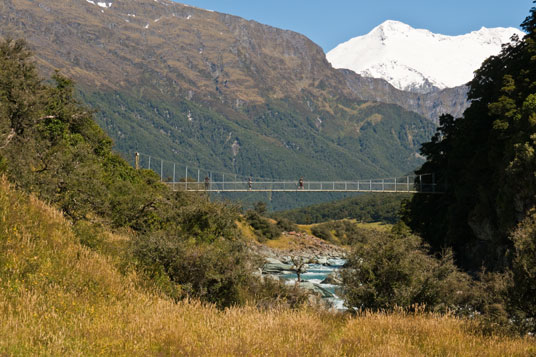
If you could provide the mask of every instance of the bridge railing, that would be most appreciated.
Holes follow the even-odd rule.
[[[360,180],[334,181],[304,181],[303,188],[299,185],[297,177],[293,180],[274,180],[258,178],[231,173],[219,172],[206,169],[190,167],[184,164],[180,164],[155,158],[145,154],[135,153],[135,165],[137,169],[145,168],[154,171],[160,175],[161,181],[177,191],[191,191],[198,192],[202,191],[215,192],[245,192],[249,191],[258,192],[274,191],[285,192],[399,192],[426,193],[440,193],[445,191],[446,187],[438,185],[434,173],[403,176],[403,177]],[[209,180],[208,187],[205,183],[205,178]],[[251,178],[251,186],[247,181]]]
[[[304,181],[302,186],[296,181],[231,181],[187,182],[166,182],[174,191],[191,191],[198,192],[202,191],[215,192],[265,192],[269,191],[282,192],[407,192],[411,193],[426,192],[438,192],[437,188],[434,182],[429,183],[415,177],[406,177],[402,178],[382,179],[369,180],[347,181]]]

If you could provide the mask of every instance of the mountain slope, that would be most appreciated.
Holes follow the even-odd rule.
[[[400,90],[396,88],[383,79],[367,77],[364,77],[348,69],[339,69],[343,74],[345,78],[347,86],[352,90],[357,97],[363,100],[371,100],[396,104],[406,109],[417,113],[427,118],[435,123],[438,123],[439,117],[443,114],[448,113],[455,117],[460,117],[470,104],[467,98],[468,86],[462,86],[435,91],[427,93],[420,93]]]
[[[321,48],[303,36],[232,16],[203,10],[163,0],[112,0],[104,6],[84,0],[43,0],[38,3],[28,0],[7,0],[0,7],[0,33],[4,36],[25,37],[36,51],[38,64],[45,74],[57,68],[77,80],[82,100],[99,110],[97,117],[99,124],[115,139],[117,149],[130,157],[137,150],[161,158],[186,165],[246,176],[283,177],[300,177],[326,179],[368,177],[402,174],[411,170],[421,162],[416,153],[421,143],[433,133],[434,125],[422,117],[398,106],[362,101],[345,83],[344,75],[330,66]]]
[[[386,80],[396,88],[421,93],[433,92],[439,89],[450,88],[464,85],[473,78],[473,73],[487,57],[498,54],[501,49],[501,45],[509,42],[512,35],[523,37],[524,33],[516,28],[484,28],[461,36],[449,36],[438,34],[422,29],[415,29],[410,26],[400,22],[391,20],[383,23],[364,36],[359,36],[339,45],[328,53],[327,57],[334,67],[350,69],[366,77],[381,78]]]

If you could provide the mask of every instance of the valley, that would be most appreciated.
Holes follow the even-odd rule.
[[[343,73],[333,69],[320,48],[304,36],[231,16],[168,2],[115,0],[106,9],[84,1],[43,1],[39,7],[33,1],[8,1],[0,12],[3,36],[16,36],[23,33],[38,55],[37,63],[43,74],[48,75],[55,69],[77,81],[81,100],[97,110],[97,121],[113,139],[118,150],[131,160],[136,150],[166,160],[246,176],[251,175],[270,178],[305,176],[327,179],[369,178],[406,174],[422,162],[416,155],[419,145],[433,133],[435,125],[420,115],[396,105],[362,100],[344,85]]]
[[[306,36],[235,16],[165,0],[4,0],[0,5],[0,321],[0,355],[41,355],[344,356],[348,355],[405,356],[452,355],[528,356],[536,354],[536,212],[536,8],[532,8],[511,42],[505,28],[485,29],[452,38],[389,20],[327,54]],[[475,74],[467,80],[469,66]]]

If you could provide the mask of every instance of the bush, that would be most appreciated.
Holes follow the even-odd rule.
[[[276,280],[268,278],[263,278],[265,279],[253,280],[249,287],[249,291],[248,296],[257,307],[265,309],[269,309],[279,307],[300,308],[309,302],[309,293],[297,285],[288,285]]]
[[[78,239],[79,239],[81,244],[90,248],[94,250],[98,250],[104,242],[104,229],[100,226],[96,224],[93,224],[87,221],[77,221],[73,226],[73,231]]]
[[[282,231],[280,227],[272,223],[267,219],[258,214],[256,211],[248,211],[246,215],[246,220],[254,229],[261,242],[267,239],[276,239],[281,235]]]
[[[281,218],[283,217],[277,219],[277,227],[283,231],[289,232],[298,230],[298,226],[293,222],[285,218]]]
[[[317,225],[312,227],[311,229],[311,233],[315,236],[324,240],[331,242],[335,239],[334,238],[329,229],[327,226],[322,224],[323,225]]]
[[[162,278],[162,273],[168,277],[170,282],[180,286],[181,295],[177,298],[189,296],[224,307],[242,304],[246,301],[248,287],[251,283],[254,266],[253,259],[248,253],[244,244],[239,241],[229,241],[222,239],[218,239],[210,243],[201,242],[172,235],[167,232],[158,232],[146,237],[140,237],[134,241],[133,252],[147,275],[153,279],[158,280]]]
[[[342,273],[346,302],[349,307],[362,308],[376,310],[392,310],[396,307],[411,308],[420,305],[429,311],[463,310],[471,301],[471,279],[468,275],[461,272],[455,267],[452,253],[448,250],[438,259],[428,255],[421,239],[416,236],[398,236],[393,234],[377,232],[375,238],[365,243],[358,243],[349,257],[345,268]]]
[[[512,287],[509,292],[510,302],[510,312],[513,318],[524,331],[529,331],[536,334],[536,232],[536,213],[532,212],[518,227],[511,235],[510,238],[513,244],[512,259]]]
[[[353,245],[359,243],[365,243],[375,238],[377,230],[359,227],[356,223],[348,220],[342,220],[336,221],[322,223],[313,227],[312,230],[313,235],[328,241],[345,245]]]

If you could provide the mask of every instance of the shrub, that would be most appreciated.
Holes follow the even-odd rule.
[[[353,245],[359,243],[364,243],[369,241],[375,237],[377,233],[377,230],[363,228],[358,226],[356,223],[348,220],[342,220],[338,221],[333,221],[320,224],[313,227],[312,232],[315,236],[334,243],[339,243],[345,245]]]
[[[536,232],[536,213],[532,212],[518,227],[511,235],[510,238],[513,244],[512,259],[512,287],[509,292],[510,300],[510,313],[523,330],[536,333]]]
[[[334,238],[329,229],[325,224],[320,224],[322,225],[317,225],[312,227],[311,229],[311,233],[315,236],[322,239],[330,242],[334,240]]]
[[[425,306],[426,310],[434,311],[459,310],[466,307],[470,300],[471,280],[469,276],[459,271],[454,265],[452,252],[447,251],[438,259],[428,255],[421,239],[416,236],[399,236],[387,233],[377,232],[375,238],[365,243],[358,243],[349,257],[345,268],[342,273],[346,304],[351,307],[363,308],[377,310],[392,310],[396,307],[409,308],[419,305]]]
[[[244,244],[239,241],[229,241],[220,238],[210,243],[196,241],[164,232],[158,232],[146,237],[141,236],[133,242],[133,253],[149,277],[159,280],[164,273],[171,282],[179,286],[182,293],[181,297],[195,297],[207,302],[214,303],[221,308],[244,303],[247,296],[247,288],[253,278],[252,272],[255,265]]]
[[[104,229],[97,224],[93,224],[87,221],[77,221],[73,226],[73,231],[78,239],[79,239],[81,244],[86,246],[92,249],[97,250],[100,248],[104,241]]]
[[[248,223],[254,228],[255,232],[262,242],[268,239],[275,239],[280,236],[282,231],[280,227],[272,223],[267,219],[258,214],[256,211],[248,211],[246,215],[246,219]]]
[[[310,294],[306,291],[297,285],[286,285],[279,281],[268,278],[265,279],[253,280],[252,281],[248,288],[248,295],[252,302],[259,308],[268,309],[279,307],[300,308],[309,302]]]
[[[277,227],[283,231],[289,232],[292,231],[296,231],[298,230],[298,226],[293,222],[288,219],[282,217],[277,219]]]

